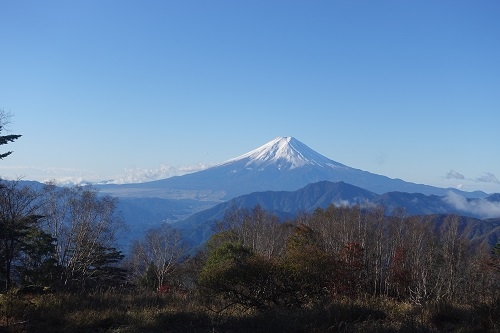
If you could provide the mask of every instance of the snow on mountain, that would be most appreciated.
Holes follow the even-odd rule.
[[[333,161],[316,152],[301,142],[292,137],[278,137],[273,140],[258,148],[240,156],[229,160],[221,164],[221,166],[243,161],[246,162],[245,168],[259,168],[271,165],[275,166],[281,170],[288,170],[304,166],[308,164],[324,167],[346,167],[343,165]]]
[[[388,177],[349,167],[334,161],[316,152],[298,140],[292,137],[279,137],[241,156],[226,161],[218,165],[193,173],[145,183],[117,185],[103,185],[99,187],[102,192],[116,196],[137,197],[150,197],[174,199],[189,199],[209,201],[224,201],[245,194],[261,191],[290,191],[297,190],[309,184],[321,181],[344,182],[360,187],[379,194],[394,191],[413,193],[444,195],[449,191],[459,192],[466,197],[483,197],[486,193],[478,192],[471,193],[458,191],[454,189],[444,189],[421,184],[416,184],[397,179],[392,179]]]

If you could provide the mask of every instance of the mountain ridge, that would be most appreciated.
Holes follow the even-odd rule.
[[[308,184],[325,180],[335,182],[343,181],[379,194],[394,191],[413,193],[444,195],[450,190],[466,197],[486,197],[486,193],[480,191],[472,192],[465,192],[450,188],[446,189],[422,184],[417,184],[353,168],[332,160],[318,153],[293,137],[278,137],[256,149],[207,169],[192,173],[144,183],[116,185],[97,185],[99,189],[105,193],[118,196],[157,197],[177,199],[190,199],[214,201],[225,201],[244,194],[269,190],[276,191],[284,190],[288,191],[297,190]]]
[[[302,212],[311,214],[316,208],[325,209],[332,204],[339,206],[344,205],[348,206],[357,205],[367,208],[380,207],[385,209],[386,213],[390,215],[392,211],[403,209],[404,214],[413,215],[434,215],[455,214],[467,218],[483,221],[487,216],[478,215],[481,211],[467,211],[447,200],[445,196],[429,195],[424,195],[420,193],[388,192],[380,195],[362,188],[343,182],[336,182],[323,181],[311,184],[295,191],[274,191],[256,192],[237,197],[208,209],[195,214],[184,220],[173,224],[176,228],[181,229],[190,241],[195,244],[201,244],[208,239],[212,232],[212,228],[216,222],[222,220],[226,212],[231,209],[252,209],[256,206],[284,219],[293,217]],[[476,207],[481,200],[491,203],[485,199],[465,199],[472,207]],[[496,228],[500,229],[500,218],[487,220]],[[500,201],[496,201],[495,205],[500,207]]]

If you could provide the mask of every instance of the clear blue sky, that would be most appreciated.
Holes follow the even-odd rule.
[[[13,154],[0,162],[0,177],[44,180],[54,178],[98,180],[109,179],[147,180],[218,163],[247,152],[279,136],[293,136],[321,154],[352,167],[409,181],[440,186],[461,186],[466,190],[500,191],[500,1],[371,1],[257,1],[126,1],[122,0],[94,1],[0,1],[0,107],[14,114],[11,133],[24,135],[19,141],[0,148],[14,150]]]

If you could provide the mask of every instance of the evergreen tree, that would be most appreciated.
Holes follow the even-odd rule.
[[[114,286],[124,283],[126,279],[126,270],[122,268],[118,265],[124,257],[122,252],[113,247],[98,246],[94,254],[95,260],[89,268],[88,276],[90,277],[86,281],[86,285],[92,287],[108,288]]]
[[[2,267],[0,276],[7,290],[11,287],[15,269],[15,264],[19,261],[22,256],[23,250],[26,246],[26,242],[30,233],[35,229],[39,227],[39,222],[43,216],[37,215],[38,207],[38,194],[29,187],[23,187],[17,182],[4,182],[0,183],[0,254]]]
[[[0,109],[0,134],[4,129],[5,131],[5,126],[10,122],[11,114],[7,112],[2,109]],[[23,135],[16,135],[10,134],[12,135],[8,135],[0,136],[0,145],[8,144],[9,143],[13,142],[22,136]],[[0,153],[0,159],[2,159],[8,156],[13,152],[9,151],[5,153]]]
[[[500,241],[499,240],[493,248],[492,251],[493,256],[500,258]]]
[[[55,256],[55,240],[52,236],[35,225],[30,228],[26,234],[22,242],[19,262],[16,266],[20,279],[21,284],[27,286],[31,285],[44,286],[49,286],[53,284],[59,273]]]

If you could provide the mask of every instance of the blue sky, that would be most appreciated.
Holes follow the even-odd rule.
[[[14,115],[10,128],[12,133],[24,135],[19,141],[0,148],[14,150],[13,154],[0,162],[0,177],[41,180],[68,179],[140,181],[160,178],[218,163],[247,152],[279,136],[293,136],[321,154],[346,165],[395,178],[445,187],[460,186],[465,190],[500,192],[500,19],[500,2],[496,1],[201,1],[12,1],[0,0],[0,107]]]

